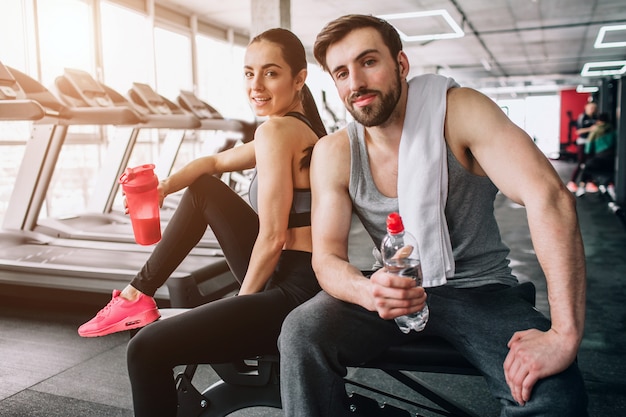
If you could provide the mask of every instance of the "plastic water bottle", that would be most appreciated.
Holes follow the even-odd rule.
[[[409,277],[417,281],[417,285],[421,287],[423,279],[417,247],[417,243],[415,237],[408,232],[405,232],[401,216],[396,212],[388,215],[386,223],[387,227],[387,234],[383,239],[381,245],[381,252],[383,264],[386,271],[401,276]],[[424,329],[429,317],[429,310],[427,304],[421,311],[395,318],[396,323],[403,333],[409,333],[411,330],[420,331]]]

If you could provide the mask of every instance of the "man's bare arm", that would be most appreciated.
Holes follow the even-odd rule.
[[[311,171],[312,211],[313,267],[321,287],[332,296],[345,301],[365,306],[368,281],[357,268],[348,262],[348,238],[351,224],[352,206],[348,190],[350,170],[350,150],[346,131],[341,131],[322,139],[316,144],[312,158]]]
[[[565,187],[552,166],[524,131],[513,124],[491,100],[480,94],[466,89],[456,89],[449,92],[446,126],[446,137],[456,156],[467,155],[465,159],[461,156],[462,163],[476,174],[486,174],[505,195],[526,208],[533,246],[547,281],[552,328],[545,333],[534,330],[516,333],[509,343],[510,352],[504,364],[506,377],[514,398],[522,404],[529,399],[533,387],[537,380],[563,371],[574,361],[583,333],[584,324],[586,279],[584,251],[576,214],[575,200]]]
[[[325,291],[336,298],[359,305],[371,311],[377,311],[380,317],[387,319],[422,310],[426,301],[424,289],[416,286],[414,281],[378,270],[370,279],[365,278],[359,269],[350,264],[348,258],[348,238],[351,224],[352,204],[349,194],[350,160],[350,152],[348,140],[343,131],[323,139],[316,145],[311,168],[311,183],[313,198],[312,210],[313,266],[320,284]]]

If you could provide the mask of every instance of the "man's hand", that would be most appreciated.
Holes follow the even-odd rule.
[[[400,316],[420,311],[424,308],[427,298],[424,289],[416,286],[416,282],[412,279],[385,272],[383,268],[373,274],[370,279],[371,287],[372,305],[369,309],[377,311],[380,317],[384,319],[393,319]]]
[[[530,399],[533,387],[538,380],[562,372],[574,361],[576,354],[576,343],[572,343],[570,339],[557,333],[554,329],[544,332],[534,329],[516,332],[509,341],[508,346],[510,350],[504,362],[505,379],[511,390],[512,396],[518,404],[523,405]]]

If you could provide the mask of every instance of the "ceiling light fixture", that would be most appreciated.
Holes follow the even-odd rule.
[[[599,31],[596,39],[594,45],[595,48],[605,48],[622,47],[626,46],[626,29],[626,25],[616,25],[614,26],[602,26]],[[605,42],[604,38],[605,38],[607,32],[613,32],[616,31],[625,31],[624,37],[625,39],[624,41],[617,41]]]
[[[417,12],[404,13],[383,15],[379,15],[378,17],[389,21],[393,20],[408,19],[431,17],[439,17],[443,18],[453,32],[447,32],[418,35],[408,35],[396,27],[397,30],[402,40],[408,42],[425,41],[458,38],[463,37],[465,34],[463,30],[451,17],[447,10],[442,9],[440,10],[436,10]]]
[[[626,59],[621,61],[613,61],[595,62],[591,62],[585,63],[581,72],[581,76],[601,76],[620,75],[626,73]]]
[[[478,88],[478,90],[487,95],[516,94],[541,94],[552,93],[560,91],[564,88],[562,85],[552,84],[548,84],[544,85],[524,85],[512,86],[490,87]]]
[[[579,93],[594,93],[598,91],[599,91],[599,87],[595,86],[584,86],[581,84],[576,87],[576,92]]]

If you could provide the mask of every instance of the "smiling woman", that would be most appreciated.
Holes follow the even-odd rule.
[[[79,334],[85,337],[102,336],[127,329],[131,320],[133,328],[145,326],[159,317],[153,298],[157,289],[165,283],[171,272],[195,246],[208,224],[215,234],[232,272],[241,284],[238,297],[226,298],[202,305],[182,314],[146,326],[134,336],[128,347],[127,359],[135,416],[177,415],[176,383],[172,377],[172,368],[178,364],[219,363],[275,352],[282,321],[291,309],[310,298],[320,290],[310,265],[312,245],[311,237],[309,165],[313,146],[326,132],[309,90],[306,86],[307,64],[304,48],[298,38],[288,30],[278,28],[265,31],[250,42],[244,61],[244,76],[249,100],[256,114],[268,118],[256,128],[254,141],[193,161],[160,182],[159,187],[160,198],[187,188],[160,241],[142,269],[122,292],[115,291],[111,302],[92,319],[79,328]],[[249,188],[250,206],[215,177],[216,173],[236,171],[255,167],[256,173]]]

